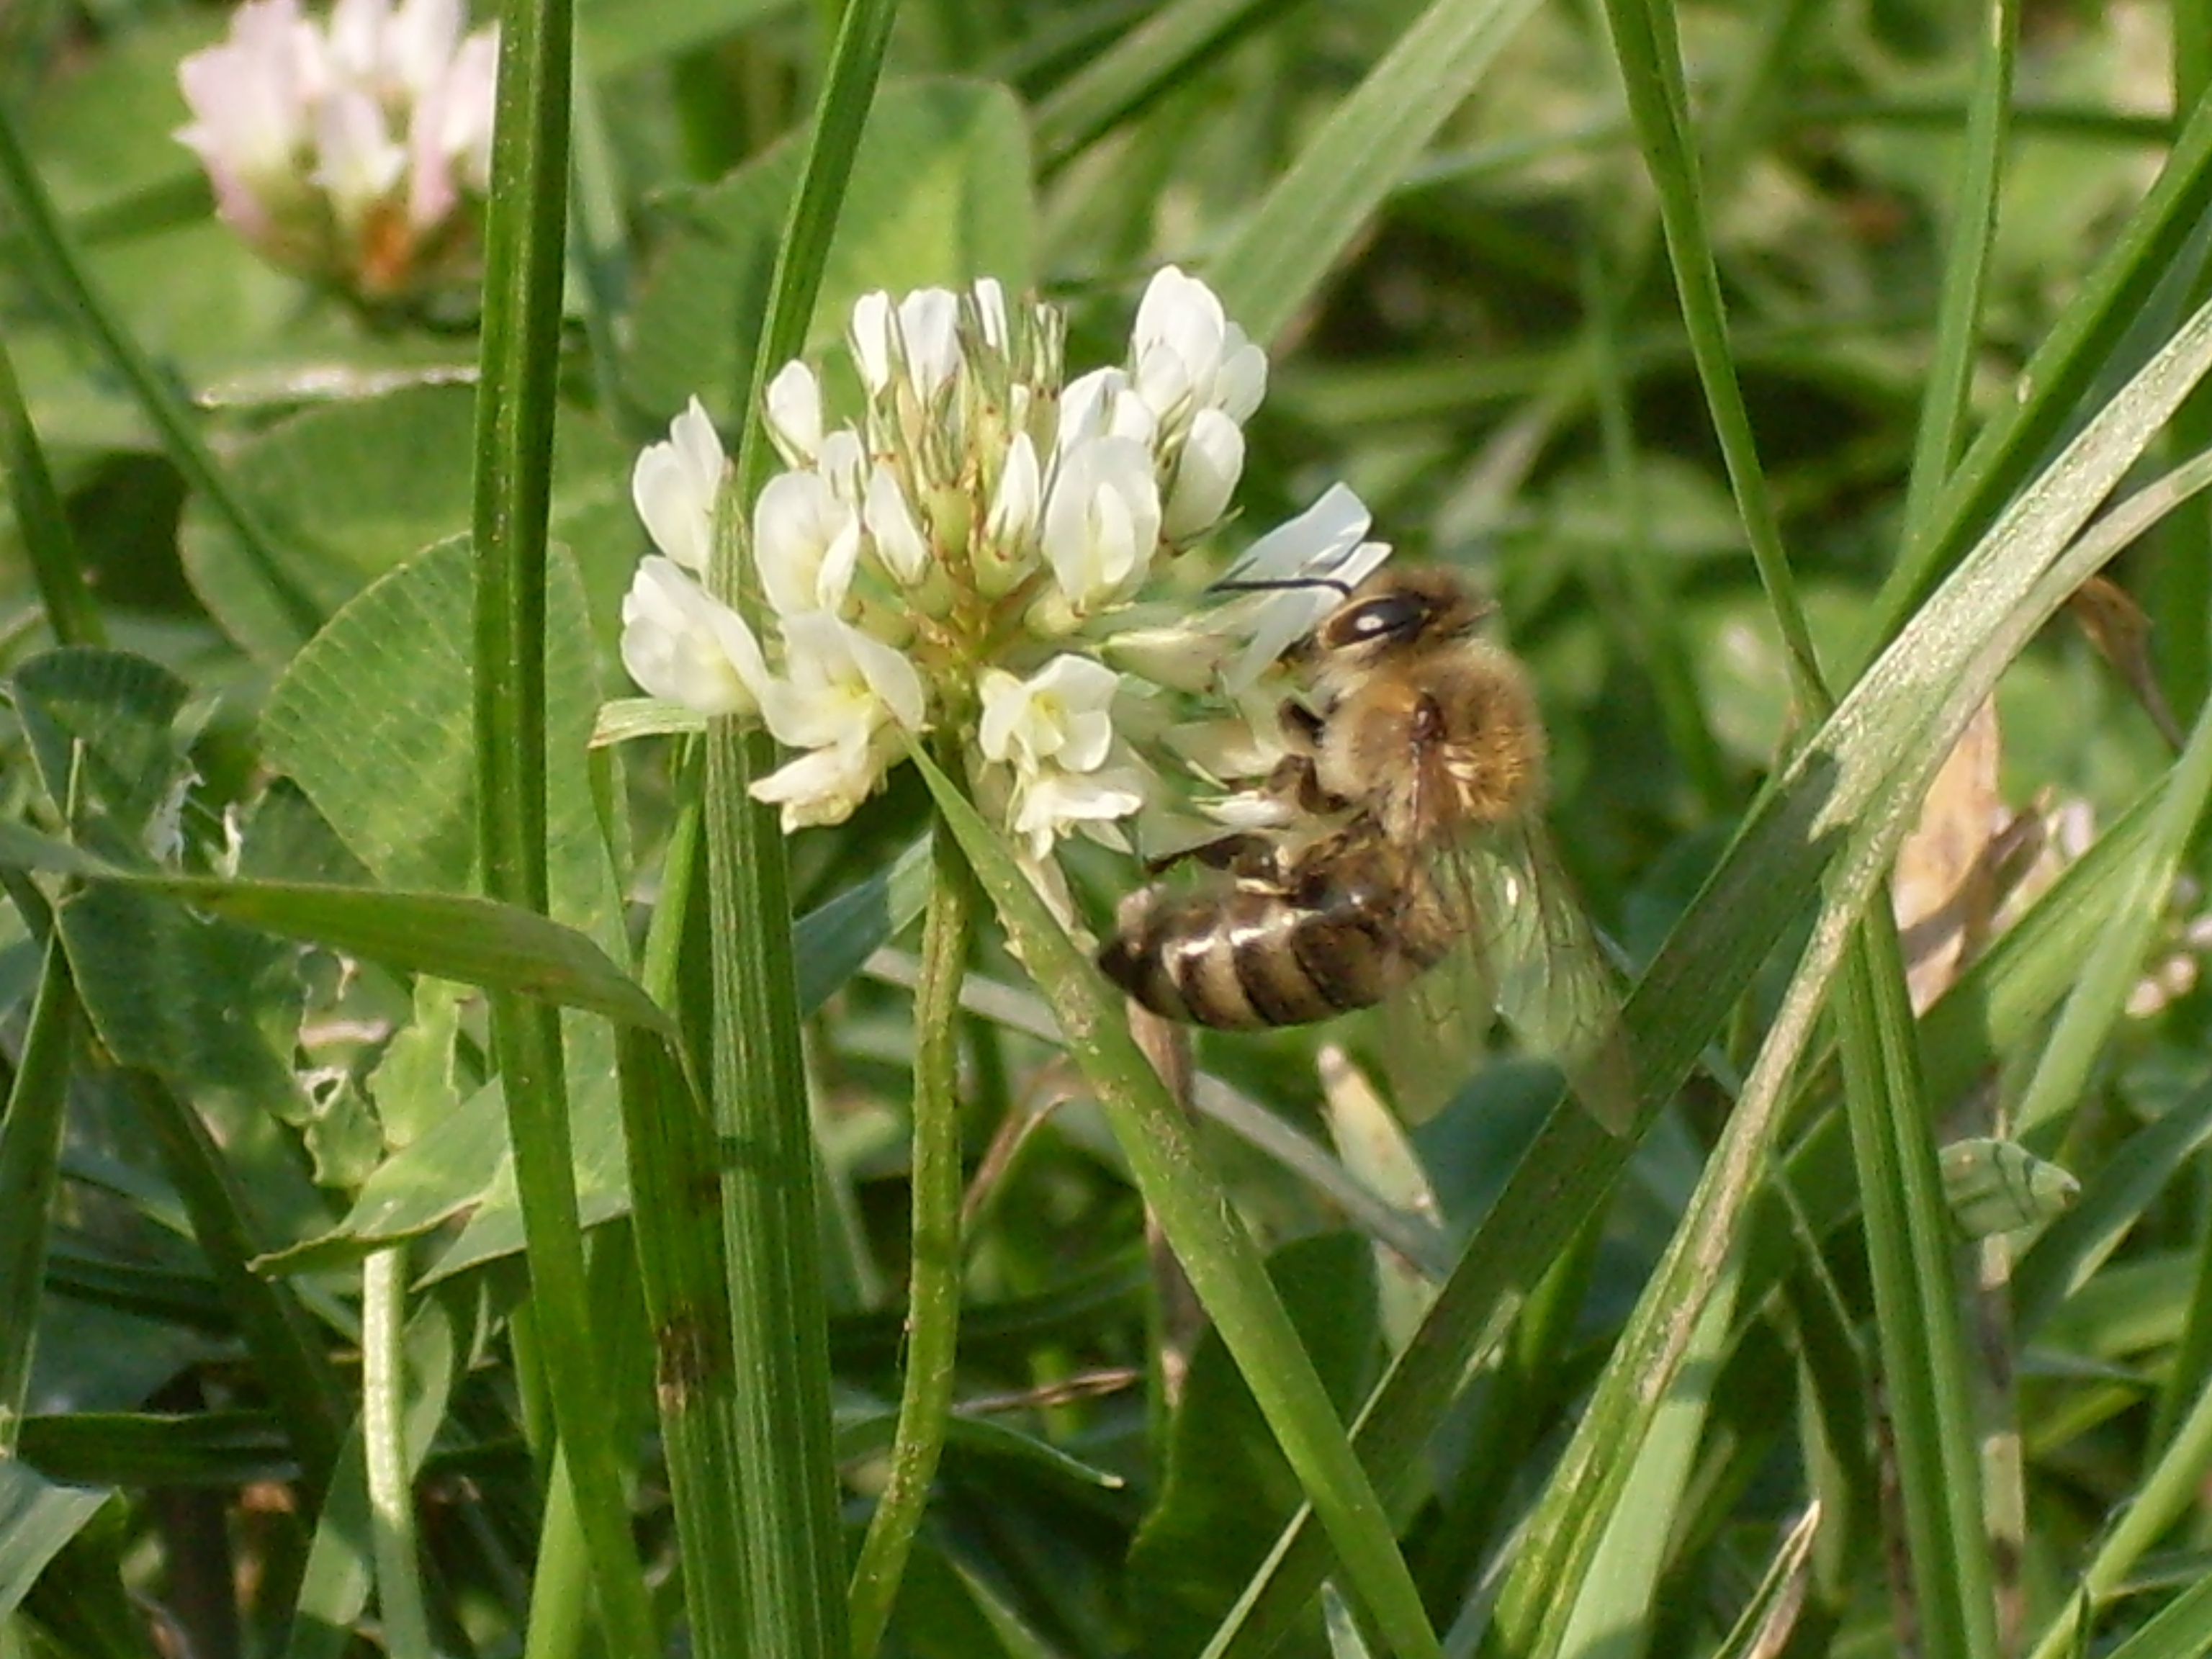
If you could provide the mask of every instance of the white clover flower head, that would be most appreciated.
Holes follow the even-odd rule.
[[[481,261],[477,222],[487,185],[497,33],[490,26],[463,38],[461,0],[337,0],[326,26],[303,18],[295,0],[245,0],[224,41],[184,58],[178,82],[193,119],[175,135],[200,158],[215,194],[219,216],[271,263],[376,307],[423,306],[472,289]]]
[[[862,297],[847,335],[860,392],[857,410],[832,409],[835,380],[795,362],[769,379],[762,393],[764,420],[783,465],[748,505],[725,500],[725,453],[696,402],[638,461],[632,493],[658,554],[643,562],[624,611],[623,659],[641,686],[713,714],[753,709],[791,756],[752,793],[779,809],[787,829],[842,822],[925,732],[958,745],[977,804],[1000,821],[1035,882],[1064,917],[1073,914],[1054,849],[1076,834],[1116,844],[1139,813],[1173,817],[1164,766],[1218,796],[1251,774],[1206,768],[1259,763],[1281,747],[1270,672],[1285,647],[1385,556],[1356,496],[1340,488],[1250,548],[1221,593],[1146,599],[1170,560],[1223,523],[1244,462],[1243,426],[1265,386],[1265,360],[1198,280],[1170,270],[1148,289],[1124,362],[1066,377],[1064,319],[1055,307],[1009,296],[997,283]],[[756,605],[750,630],[693,576],[732,583]],[[1176,748],[1209,718],[1218,731]]]

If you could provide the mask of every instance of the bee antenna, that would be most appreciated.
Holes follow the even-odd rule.
[[[1246,592],[1304,590],[1316,587],[1331,588],[1347,601],[1352,598],[1352,587],[1338,578],[1307,576],[1277,580],[1238,580],[1225,579],[1212,584],[1209,591],[1223,592]]]

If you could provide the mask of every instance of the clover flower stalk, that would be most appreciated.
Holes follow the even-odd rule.
[[[1147,287],[1122,363],[1065,378],[1063,317],[1051,306],[1009,300],[996,283],[861,299],[848,329],[860,406],[833,413],[826,381],[805,363],[790,363],[763,389],[765,423],[785,467],[739,504],[714,427],[696,398],[635,465],[633,499],[653,543],[623,605],[623,660],[674,727],[716,715],[760,720],[791,757],[750,787],[789,830],[844,822],[921,742],[963,783],[1064,922],[1076,924],[1059,850],[1076,835],[1123,847],[1141,814],[1161,833],[1209,836],[1267,801],[1244,786],[1271,771],[1283,744],[1269,677],[1284,650],[1386,556],[1358,499],[1340,486],[1246,548],[1221,593],[1176,599],[1176,558],[1222,528],[1244,464],[1243,426],[1265,392],[1266,362],[1202,283],[1170,267]],[[917,996],[908,1358],[897,1431],[850,1596],[855,1652],[870,1652],[884,1627],[935,1466],[951,1404],[959,1287],[959,1133],[952,1035],[974,922],[974,878],[941,825]],[[716,549],[734,542],[742,597],[710,591]]]
[[[462,0],[337,0],[326,25],[302,16],[297,0],[245,0],[223,41],[184,58],[178,82],[194,119],[174,135],[198,155],[214,191],[218,215],[272,264],[338,291],[375,313],[451,305],[474,288],[481,265],[480,213],[488,186],[497,44],[495,25],[464,35]]]

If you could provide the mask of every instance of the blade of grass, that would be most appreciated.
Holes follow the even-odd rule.
[[[2212,101],[2196,106],[2169,151],[2161,173],[2018,377],[2025,396],[2002,403],[1929,509],[1925,531],[1911,540],[1876,597],[1857,658],[1871,657],[1890,640],[1935,581],[1960,559],[2079,411],[2092,386],[2144,322],[2147,296],[2158,295],[2196,246],[2212,203]]]
[[[1048,179],[1115,124],[1138,113],[1150,102],[1173,89],[1194,68],[1216,58],[1261,23],[1279,21],[1294,9],[1298,0],[1180,0],[1153,11],[1097,56],[1036,106],[1033,119],[1039,178]]]
[[[1226,312],[1259,341],[1279,336],[1311,298],[1341,252],[1372,222],[1373,213],[1440,126],[1457,111],[1517,30],[1536,10],[1536,0],[1435,0],[1328,119],[1212,264],[1211,276]]]
[[[1926,529],[1935,499],[1964,440],[1996,216],[1997,196],[2007,141],[2018,28],[2018,0],[1986,0],[1984,48],[1977,59],[1975,81],[1968,96],[1965,138],[1929,376],[1923,391],[1903,523],[1908,542]]]
[[[2196,1504],[2207,1468],[2212,1467],[2212,1389],[2198,1397],[2174,1434],[2111,1522],[2110,1528],[2068,1599],[2051,1617],[2031,1652],[2031,1659],[2057,1659],[2083,1648],[2096,1613],[2120,1587],[2128,1573],[2175,1522]]]
[[[1128,1033],[1124,1015],[1097,971],[1078,951],[996,836],[946,776],[917,750],[915,758],[945,825],[954,836],[1058,1019],[1069,1052],[1097,1095],[1124,1156],[1194,1291],[1236,1361],[1344,1565],[1344,1572],[1395,1655],[1442,1655],[1382,1504],[1353,1454],[1328,1397],[1267,1276],[1256,1247],[1209,1176],[1191,1127]]]
[[[527,909],[461,895],[385,891],[360,887],[150,874],[121,870],[80,850],[11,823],[0,823],[0,868],[52,871],[167,897],[279,936],[328,944],[393,968],[514,993],[553,1005],[586,1010],[669,1036],[672,1025],[665,1013],[586,936]]]
[[[2017,1109],[2017,1132],[2025,1136],[2056,1121],[2081,1099],[2140,975],[2156,931],[2165,919],[2165,904],[2212,795],[2212,702],[2201,708],[2181,757],[2168,775],[2149,845],[2133,872],[2130,891],[2084,959],[2080,976],[2054,1026]]]
[[[817,1176],[799,1030],[786,845],[774,810],[750,799],[750,787],[775,762],[768,736],[723,720],[711,726],[705,741],[705,807],[713,983],[713,1093],[717,1136],[744,1156],[723,1160],[723,1226],[743,1442],[738,1449],[744,1617],[732,1652],[773,1652],[796,1659],[846,1659],[849,1641],[836,1510],[825,1297],[817,1216]],[[896,9],[893,0],[853,0],[842,12],[747,380],[731,405],[746,411],[736,470],[735,501],[749,502],[770,460],[755,392],[780,363],[800,352]],[[736,535],[726,533],[716,551],[711,589],[744,608]]]
[[[702,1173],[716,1168],[720,1157],[712,1113],[665,1047],[627,1030],[619,1035],[618,1060],[635,1241],[654,1353],[654,1392],[684,1569],[684,1591],[692,1646],[702,1659],[734,1659],[747,1651],[749,1578],[723,1567],[743,1558],[744,1407],[734,1353],[722,1207],[701,1198]],[[682,938],[686,920],[701,912],[699,803],[686,804],[671,839],[644,954],[647,985],[672,1003],[679,993]]]
[[[379,1614],[385,1645],[393,1659],[431,1659],[432,1649],[416,1551],[412,1469],[406,1441],[404,1344],[405,1246],[373,1252],[362,1263],[362,1423]]]
[[[549,908],[545,782],[547,531],[557,388],[567,197],[573,15],[568,0],[514,0],[501,22],[489,210],[472,527],[477,562],[474,670],[478,840],[486,896],[543,914]],[[560,1018],[550,1006],[498,989],[488,996],[539,1328],[556,1335],[541,1348],[556,1425],[588,1550],[606,1642],[616,1653],[658,1652],[659,1634],[631,1532],[601,1356],[584,1334],[592,1328],[574,1175]]]
[[[1724,306],[1707,230],[1671,7],[1639,0],[1606,0],[1605,9],[1633,126],[1659,197],[1661,220],[1692,354],[1759,578],[1780,632],[1794,691],[1811,714],[1825,714],[1832,705],[1789,567],[1772,497],[1767,488],[1728,342]]]
[[[73,534],[23,400],[9,354],[0,341],[0,466],[4,466],[11,505],[49,627],[58,643],[97,646],[106,644],[104,623],[86,580]]]
[[[46,1278],[51,1224],[71,1068],[80,1024],[76,996],[61,936],[50,930],[39,986],[9,1089],[4,1118],[0,1116],[0,1215],[9,1218],[0,1228],[0,1463],[16,1455]]]
[[[1925,1654],[1965,1659],[1996,1651],[1994,1590],[1978,1440],[1972,1407],[1954,1243],[1936,1159],[1932,1113],[1923,1082],[1899,944],[1881,883],[1859,929],[1861,949],[1850,963],[1844,984],[1842,1047],[1844,1093],[1874,1292],[1885,1404],[1894,1434],[1913,1602],[1899,1623],[1917,1631]]]
[[[1963,1371],[1964,1358],[1932,1140],[1921,1115],[1917,1053],[1893,922],[1869,909],[1846,968],[1840,1012],[1846,1095],[1863,1188],[1869,1243],[1887,1367],[1903,1381],[1893,1395],[1919,1626],[1936,1655],[1986,1651],[1990,1642],[1988,1573]],[[1832,707],[1795,586],[1729,349],[1717,270],[1707,232],[1672,11],[1644,0],[1609,0],[1606,8],[1634,126],[1659,194],[1661,218],[1692,347],[1764,590],[1781,634],[1796,696],[1815,714]],[[1627,1487],[1616,1477],[1613,1493],[1590,1493],[1586,1465],[1565,1465],[1553,1480],[1545,1512],[1568,1537],[1562,1562],[1543,1547],[1521,1553],[1514,1578],[1533,1598],[1500,1602],[1506,1633],[1548,1612],[1553,1645],[1564,1638],[1565,1613],[1585,1594],[1601,1533]],[[1650,1401],[1663,1396],[1687,1352],[1686,1310],[1652,1311],[1662,1332],[1678,1329],[1621,1389]],[[1718,1252],[1741,1218],[1752,1163],[1744,1164],[1728,1188],[1724,1217],[1693,1213],[1690,1230]],[[1799,1033],[1770,1072],[1763,1066],[1753,1122],[1766,1128],[1807,1031]],[[1825,975],[1806,975],[1818,955],[1808,953],[1792,994],[1826,996]],[[1706,1274],[1674,1288],[1695,1308],[1709,1291]],[[1624,1340],[1607,1377],[1636,1350]],[[1643,1445],[1652,1416],[1644,1412],[1634,1444]],[[1747,1157],[1732,1121],[1729,1145]],[[1965,317],[1952,349],[1966,348]]]

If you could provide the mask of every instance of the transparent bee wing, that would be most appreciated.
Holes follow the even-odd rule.
[[[1441,1109],[1464,1084],[1486,1055],[1499,1005],[1490,953],[1477,936],[1485,921],[1472,890],[1461,888],[1450,861],[1437,860],[1400,895],[1395,931],[1402,940],[1435,926],[1439,908],[1459,936],[1438,961],[1382,1003],[1378,1011],[1382,1067],[1400,1109],[1410,1121],[1422,1121]]]
[[[1450,889],[1466,891],[1475,925],[1468,930],[1495,988],[1496,1006],[1524,1043],[1557,1060],[1581,1103],[1610,1133],[1625,1133],[1635,1118],[1635,1080],[1623,1033],[1616,981],[1571,891],[1566,875],[1540,824],[1528,821],[1497,827],[1443,854]]]

